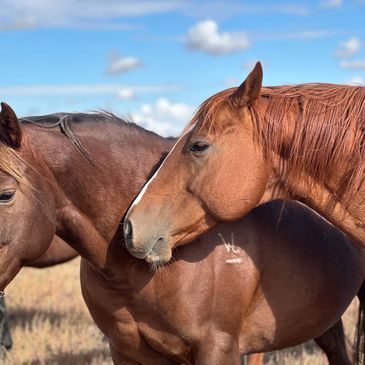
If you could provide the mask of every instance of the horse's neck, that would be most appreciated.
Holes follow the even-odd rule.
[[[340,200],[333,203],[327,203],[332,197],[330,192],[325,187],[319,187],[308,191],[304,196],[299,196],[299,200],[301,201],[316,211],[323,216],[329,221],[363,246],[365,246],[365,226],[364,222],[365,216],[365,207],[364,202],[365,194],[365,190],[361,189],[357,195],[349,205],[344,205]]]
[[[57,207],[57,229],[56,233],[75,249],[88,261],[98,267],[103,267],[106,261],[108,245],[115,232],[118,225],[134,196],[138,193],[151,170],[163,155],[164,152],[170,149],[172,142],[155,136],[150,138],[148,132],[133,130],[132,126],[127,127],[105,124],[73,125],[72,127],[84,146],[92,157],[92,162],[88,161],[72,144],[63,134],[56,130],[47,130],[35,127],[29,127],[28,133],[31,138],[37,141],[37,152],[41,153],[48,167],[54,176]]]
[[[358,193],[349,205],[345,205],[340,201],[334,201],[333,194],[325,187],[312,182],[311,189],[304,188],[299,184],[293,184],[289,185],[285,182],[281,181],[277,174],[277,169],[272,174],[263,198],[260,203],[264,203],[270,200],[274,197],[280,199],[294,199],[302,202],[314,210],[363,246],[365,246],[365,224],[363,223],[365,218],[365,185],[360,189]]]

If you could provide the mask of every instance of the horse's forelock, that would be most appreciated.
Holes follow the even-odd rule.
[[[28,185],[28,181],[22,170],[21,165],[21,159],[17,152],[11,148],[1,143],[0,144],[0,169],[11,176],[21,184]]]
[[[230,107],[233,113],[235,111],[230,102],[230,97],[237,88],[231,88],[222,91],[212,96],[203,102],[199,107],[194,115],[192,119],[183,130],[183,134],[197,124],[201,130],[205,129],[208,134],[212,133],[216,133],[222,130],[225,127],[220,122],[219,118],[216,118],[224,106]]]

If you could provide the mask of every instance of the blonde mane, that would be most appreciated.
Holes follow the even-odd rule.
[[[18,181],[18,183],[25,186],[29,186],[27,179],[24,175],[20,166],[21,159],[20,158],[16,151],[12,149],[1,143],[0,144],[0,170],[8,174]]]

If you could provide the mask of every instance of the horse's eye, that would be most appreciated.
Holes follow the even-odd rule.
[[[8,190],[6,191],[0,192],[0,204],[3,203],[8,203],[13,200],[13,199],[15,195],[15,190]]]
[[[201,153],[205,151],[209,148],[209,144],[206,142],[202,141],[198,141],[194,143],[190,146],[190,151],[194,153]]]

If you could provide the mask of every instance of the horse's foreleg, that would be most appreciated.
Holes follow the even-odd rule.
[[[177,363],[168,359],[152,349],[147,344],[142,341],[140,345],[139,349],[133,349],[132,354],[133,359],[127,354],[123,351],[119,351],[110,343],[110,347],[113,363],[115,365],[173,365]]]
[[[248,355],[248,365],[263,365],[264,363],[264,353],[254,353],[256,354],[252,354]]]
[[[114,349],[112,345],[110,345],[111,354],[113,362],[114,365],[143,365],[138,362],[131,360],[126,359],[123,355],[116,350]]]
[[[4,346],[7,350],[10,350],[12,346],[12,341],[9,324],[8,320],[8,316],[6,310],[5,302],[4,297],[0,297],[0,345]]]
[[[354,364],[364,364],[365,356],[365,281],[359,291],[357,295],[360,303],[359,307],[359,311],[357,324],[356,331],[356,335],[354,347],[355,359]]]
[[[351,365],[352,362],[350,360],[346,349],[346,345],[345,336],[343,328],[342,322],[341,320],[338,322],[326,332],[322,335],[314,339],[318,345],[325,353],[328,359],[330,365]]]
[[[205,339],[204,342],[200,343],[197,349],[196,353],[194,357],[194,365],[240,365],[240,357],[238,345],[229,335],[223,333],[212,336]]]

